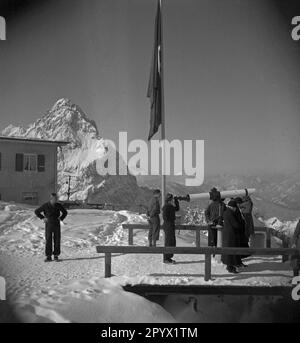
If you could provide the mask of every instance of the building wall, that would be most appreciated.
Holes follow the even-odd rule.
[[[49,199],[49,192],[56,192],[57,166],[57,146],[50,144],[26,142],[8,141],[0,141],[1,164],[0,177],[0,189],[1,199],[5,201],[26,202],[35,205],[45,202]],[[41,172],[36,171],[24,172],[26,171],[20,172],[16,171],[16,155],[21,153],[25,154],[28,153],[30,154],[45,155],[45,171]],[[31,192],[37,193],[37,200],[24,200],[23,193],[33,193]]]

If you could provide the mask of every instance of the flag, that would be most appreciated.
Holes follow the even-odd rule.
[[[156,18],[155,19],[155,27],[154,46],[152,59],[150,76],[148,88],[147,96],[150,100],[151,109],[150,116],[150,129],[148,139],[149,141],[157,131],[162,123],[163,101],[163,93],[162,70],[163,52],[162,27],[161,4],[160,0],[158,2]]]

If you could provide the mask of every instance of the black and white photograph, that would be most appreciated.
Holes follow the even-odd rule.
[[[97,323],[97,340],[135,342],[138,338],[181,341],[187,339],[200,340],[202,323],[300,323],[300,0],[0,0],[0,323],[78,323]]]

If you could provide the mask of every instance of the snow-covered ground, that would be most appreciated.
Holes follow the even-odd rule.
[[[204,255],[176,255],[177,265],[166,265],[162,263],[162,255],[115,255],[112,259],[112,272],[115,276],[108,280],[103,279],[104,260],[103,255],[95,253],[95,245],[128,245],[128,231],[121,229],[124,222],[146,222],[146,217],[128,211],[70,210],[62,230],[62,263],[44,264],[44,232],[43,223],[34,216],[32,207],[0,202],[0,275],[6,277],[8,297],[18,306],[18,311],[24,321],[52,321],[56,322],[71,321],[127,322],[140,321],[146,322],[173,321],[173,317],[160,306],[152,303],[142,297],[124,292],[121,286],[125,284],[174,284],[179,285],[196,284],[225,285],[287,285],[291,280],[291,271],[288,262],[283,264],[280,257],[250,257],[247,262],[250,266],[238,275],[228,274],[223,265],[213,259],[212,264],[213,280],[208,283],[204,281]],[[181,233],[177,238],[177,245],[195,245],[193,233]],[[134,244],[147,245],[147,231],[135,231]],[[202,235],[202,243],[206,245],[206,237]],[[161,235],[160,244],[164,241]],[[114,311],[117,306],[121,310]]]

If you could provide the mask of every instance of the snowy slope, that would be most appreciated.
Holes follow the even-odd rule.
[[[138,186],[135,177],[129,174],[125,176],[105,176],[99,175],[96,169],[96,160],[103,157],[107,152],[108,143],[100,135],[95,122],[89,119],[79,106],[75,105],[68,99],[60,99],[54,105],[46,114],[30,125],[26,128],[18,127],[11,125],[2,131],[2,135],[67,141],[71,143],[59,150],[58,157],[58,171],[59,193],[62,199],[66,199],[68,186],[66,183],[68,174],[73,176],[71,182],[71,200],[86,200],[89,202],[112,203],[120,206],[126,208],[130,205],[147,202],[144,198],[145,190],[141,190]],[[120,157],[116,151],[117,159]]]

